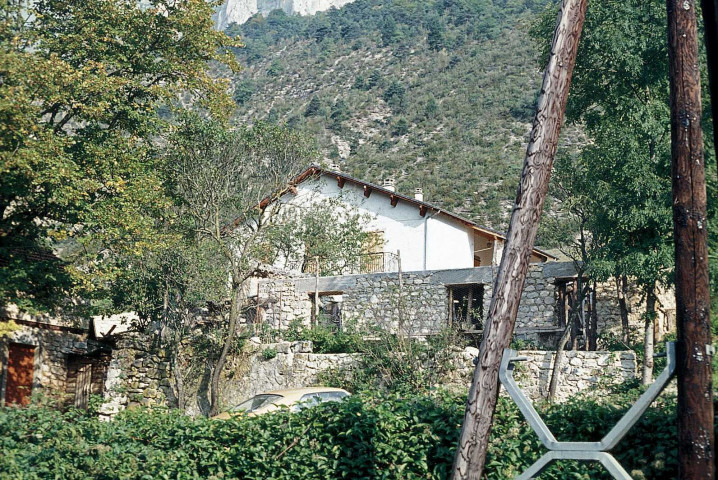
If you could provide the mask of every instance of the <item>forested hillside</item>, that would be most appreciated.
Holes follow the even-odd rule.
[[[339,163],[345,172],[376,182],[390,176],[396,177],[398,192],[411,193],[414,187],[423,187],[426,199],[497,229],[505,229],[521,166],[541,79],[537,61],[538,49],[527,34],[532,18],[545,7],[546,0],[359,0],[340,9],[306,17],[290,16],[278,10],[266,17],[256,16],[240,26],[232,25],[227,32],[240,36],[246,46],[238,52],[245,69],[235,77],[238,123],[265,119],[288,124],[316,138],[327,161]]]

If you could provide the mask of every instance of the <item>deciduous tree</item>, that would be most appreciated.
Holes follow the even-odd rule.
[[[154,224],[168,204],[161,177],[158,156],[153,155],[153,140],[165,130],[169,108],[181,106],[179,99],[225,116],[233,104],[227,94],[227,83],[209,75],[209,61],[238,67],[228,47],[240,44],[212,28],[212,3],[195,0],[155,0],[142,9],[132,0],[41,0],[34,2],[3,0],[0,22],[0,200],[0,303],[15,303],[27,309],[52,307],[75,286],[87,297],[105,297],[107,281],[120,272],[114,261],[119,254],[139,252],[156,242]]]

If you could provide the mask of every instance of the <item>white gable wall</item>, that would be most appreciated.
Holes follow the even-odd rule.
[[[445,215],[430,211],[422,218],[418,206],[399,200],[396,206],[392,208],[389,196],[379,191],[373,191],[369,197],[365,197],[363,187],[348,181],[340,188],[335,177],[323,175],[317,180],[308,180],[297,185],[297,194],[287,194],[281,200],[287,203],[297,205],[304,205],[333,198],[340,198],[358,213],[372,217],[365,230],[383,232],[385,243],[383,251],[395,253],[400,250],[403,271],[412,271],[448,269],[473,267],[473,232],[470,228]]]

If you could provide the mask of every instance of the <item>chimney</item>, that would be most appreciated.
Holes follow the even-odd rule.
[[[335,163],[331,163],[328,165],[328,169],[335,172],[340,172],[341,170],[341,168],[339,164]]]
[[[419,201],[423,201],[424,199],[423,193],[423,189],[419,187],[416,187],[414,191],[414,198]]]
[[[388,190],[393,192],[396,190],[395,185],[395,179],[393,178],[388,178],[383,181],[383,187]]]

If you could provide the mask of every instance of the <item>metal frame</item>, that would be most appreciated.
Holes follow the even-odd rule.
[[[614,478],[620,480],[631,480],[630,476],[609,452],[614,448],[645,412],[662,391],[675,372],[675,343],[669,342],[666,346],[667,365],[653,384],[649,387],[600,442],[558,442],[534,408],[530,400],[524,395],[513,378],[514,362],[527,360],[527,357],[519,357],[517,350],[505,349],[503,355],[499,373],[500,380],[544,446],[549,450],[522,474],[516,477],[516,480],[529,480],[540,474],[553,460],[566,459],[584,461],[599,461]]]

